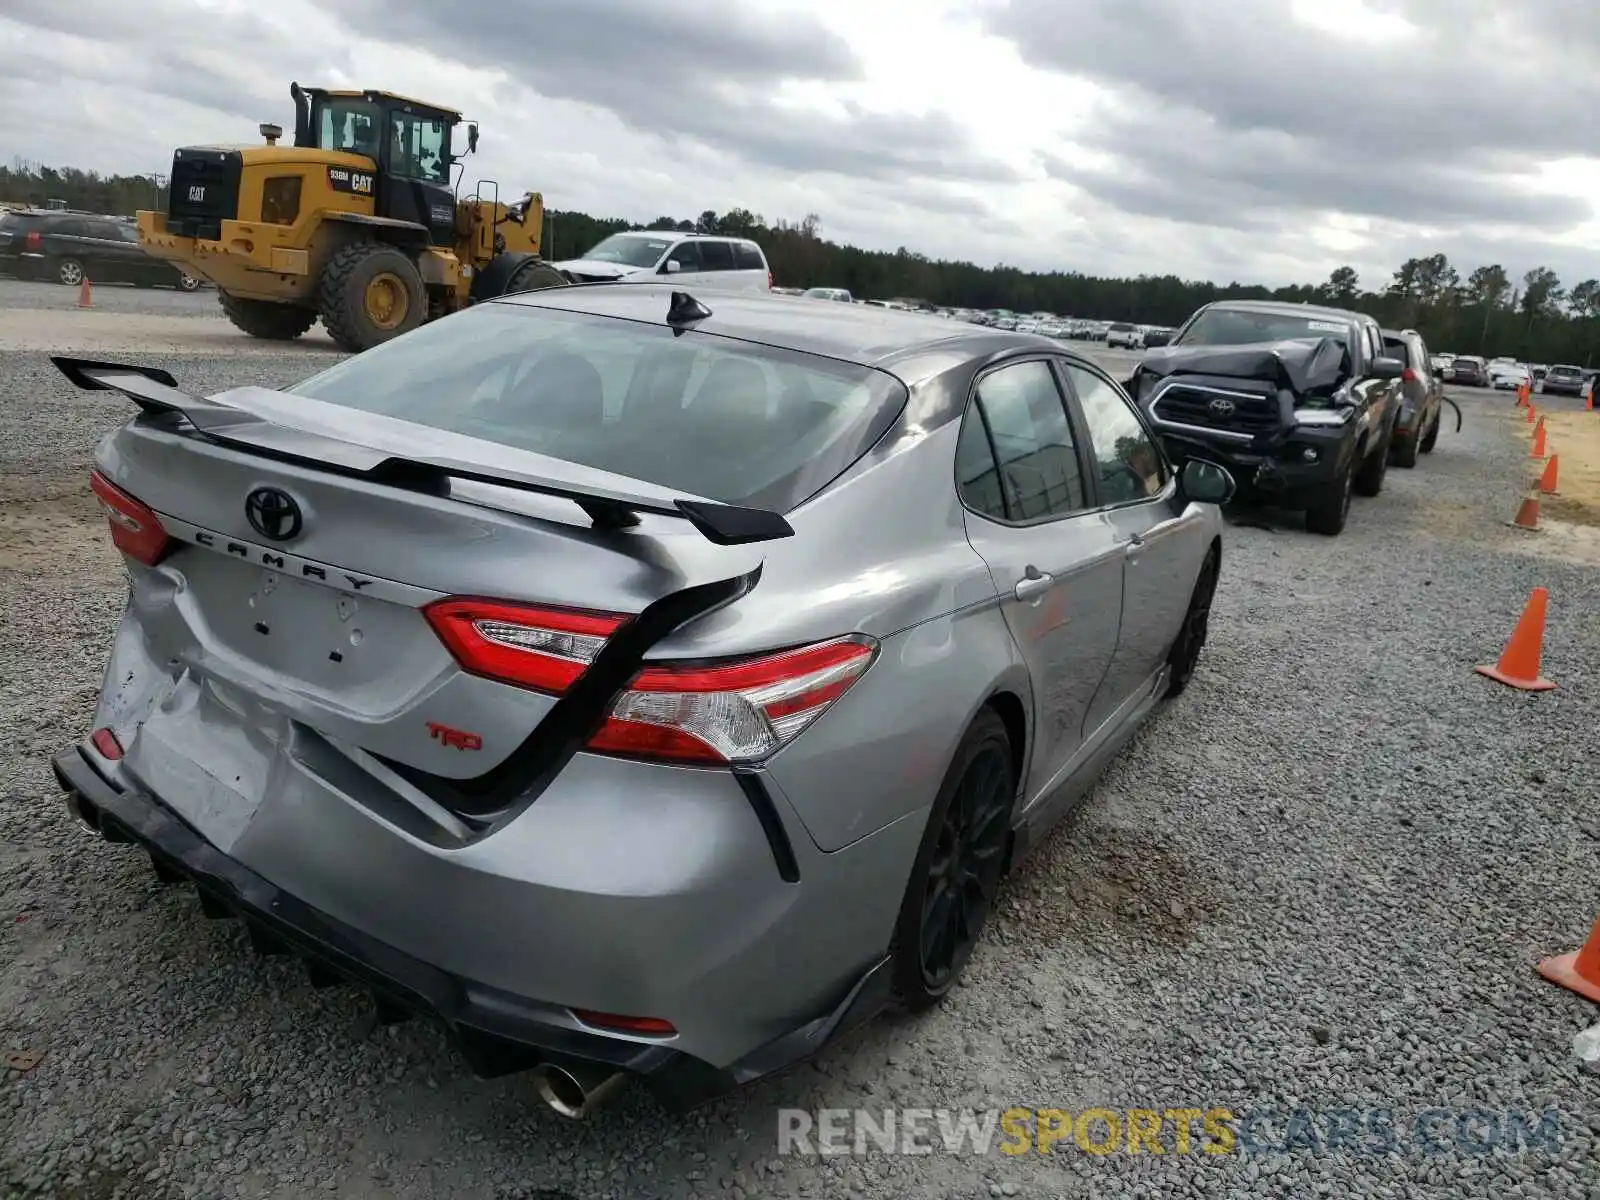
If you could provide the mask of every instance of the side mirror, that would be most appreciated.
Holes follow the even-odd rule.
[[[475,123],[469,123],[467,130],[468,136],[468,153],[474,153],[477,149],[479,137],[479,126]]]
[[[681,272],[682,268],[681,263],[676,260],[669,259],[663,265],[661,269],[662,273],[667,274],[675,274]]]
[[[1404,375],[1405,366],[1400,360],[1390,357],[1384,356],[1373,359],[1369,371],[1369,377],[1380,380],[1394,380],[1399,379]]]
[[[1145,335],[1144,344],[1144,348],[1152,348],[1164,346],[1170,343],[1171,339],[1171,335],[1164,332],[1153,332]]]
[[[1185,464],[1180,475],[1180,488],[1185,499],[1199,503],[1226,504],[1235,495],[1236,483],[1231,473],[1218,464],[1203,459],[1191,458]]]

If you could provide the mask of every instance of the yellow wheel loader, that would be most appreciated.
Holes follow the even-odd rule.
[[[290,84],[296,115],[292,146],[279,146],[283,130],[272,123],[260,126],[265,145],[184,147],[173,155],[167,212],[138,212],[139,239],[148,252],[216,285],[223,310],[237,327],[257,338],[291,340],[320,320],[338,346],[358,353],[439,316],[493,296],[568,284],[564,276],[539,256],[544,201],[532,191],[512,205],[500,203],[497,183],[481,180],[472,196],[460,198],[461,157],[452,139],[461,113],[386,92],[305,88]],[[466,155],[477,149],[478,126],[468,124]]]

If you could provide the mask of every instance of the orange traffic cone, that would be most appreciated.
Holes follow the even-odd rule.
[[[1539,676],[1548,593],[1543,586],[1533,588],[1523,612],[1499,660],[1492,666],[1480,665],[1475,668],[1477,673],[1518,690],[1543,691],[1555,689],[1556,684]]]
[[[1558,455],[1551,455],[1546,464],[1539,482],[1539,491],[1545,495],[1558,495],[1557,489],[1558,471]]]
[[[1600,1002],[1600,921],[1598,919],[1585,944],[1577,951],[1547,958],[1537,964],[1537,970],[1541,976],[1593,1001]]]
[[[1515,391],[1515,402],[1514,407],[1519,408],[1523,407],[1525,403],[1525,397],[1523,389],[1520,384]]]
[[[1546,456],[1546,439],[1544,421],[1542,416],[1536,425],[1530,450],[1530,457],[1541,458]]]
[[[80,284],[78,300],[78,307],[83,308],[92,308],[91,287],[89,276],[85,274]]]
[[[1508,523],[1511,527],[1531,531],[1537,531],[1540,509],[1540,504],[1537,494],[1524,497],[1514,518]]]
[[[1525,423],[1533,423],[1536,419],[1537,414],[1535,409],[1530,400],[1525,409]]]

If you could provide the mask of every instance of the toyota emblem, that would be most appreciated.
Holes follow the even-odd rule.
[[[1209,404],[1209,412],[1214,416],[1221,418],[1229,417],[1234,413],[1236,406],[1234,400],[1219,397],[1211,400]]]
[[[262,536],[273,541],[289,541],[302,531],[303,521],[301,509],[293,497],[278,488],[262,487],[249,492],[245,504],[246,516],[253,529]]]

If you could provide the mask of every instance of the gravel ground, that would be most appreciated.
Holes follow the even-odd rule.
[[[91,282],[91,298],[93,308],[122,313],[215,316],[218,311],[217,292],[205,286],[193,293],[185,293],[175,289],[138,287],[126,284]],[[32,282],[0,277],[0,307],[7,309],[46,310],[76,310],[79,290],[52,282]]]
[[[44,1056],[0,1085],[0,1193],[74,1198],[238,1196],[474,1197],[767,1196],[1599,1196],[1600,1075],[1584,1074],[1569,1047],[1595,1008],[1534,975],[1538,958],[1577,947],[1596,916],[1593,732],[1600,724],[1600,571],[1558,537],[1504,527],[1530,477],[1526,446],[1504,400],[1465,396],[1466,429],[1358,507],[1341,539],[1315,539],[1266,512],[1230,529],[1209,646],[1194,685],[1122,754],[1090,801],[1013,880],[964,988],[926,1018],[879,1020],[807,1066],[683,1120],[664,1117],[640,1094],[627,1094],[582,1126],[549,1115],[522,1077],[480,1083],[418,1022],[368,1033],[357,996],[312,990],[291,964],[252,957],[235,925],[206,923],[186,889],[160,889],[140,855],[87,839],[65,817],[46,759],[85,731],[121,598],[119,571],[82,482],[94,441],[128,409],[70,391],[38,351],[0,351],[0,1004],[3,1053]],[[1239,1116],[1311,1110],[1323,1137],[1333,1110],[1392,1109],[1402,1153],[1282,1152],[1166,1153],[1087,1155],[1067,1140],[1053,1155],[777,1156],[777,1109],[1013,1107],[1229,1109]],[[1563,1113],[1559,1151],[1467,1153],[1446,1123],[1442,1153],[1420,1153],[1409,1123],[1429,1108]],[[1544,670],[1561,689],[1530,698],[1472,673],[1497,655],[1533,585],[1551,590]],[[291,381],[330,361],[326,354],[155,356],[191,390]]]

